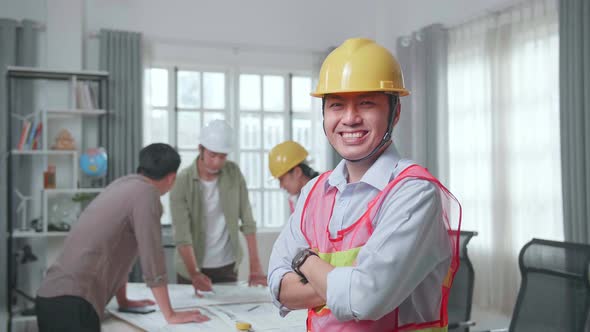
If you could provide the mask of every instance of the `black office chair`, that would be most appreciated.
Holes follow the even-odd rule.
[[[557,331],[572,332],[585,332],[586,321],[590,307],[590,282],[589,278],[590,256],[590,245],[553,241],[538,239],[533,239],[522,248],[519,257],[519,266],[521,271],[522,281],[508,331],[513,332],[553,332]]]
[[[448,308],[448,316],[449,326],[448,331],[457,332],[469,332],[469,327],[475,325],[475,322],[470,321],[471,315],[472,300],[475,274],[468,255],[467,245],[472,238],[477,235],[477,232],[465,231],[460,231],[460,240],[459,253],[460,263],[458,271],[456,272],[449,296],[447,308]]]

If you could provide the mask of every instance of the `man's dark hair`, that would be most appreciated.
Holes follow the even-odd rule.
[[[154,180],[159,180],[171,173],[177,172],[181,161],[180,156],[177,151],[168,144],[160,143],[153,143],[143,148],[139,154],[139,166],[136,172]]]
[[[312,179],[319,175],[320,174],[304,162],[302,162],[290,170],[290,172],[296,168],[297,167],[299,167],[302,171],[303,175],[310,179]]]

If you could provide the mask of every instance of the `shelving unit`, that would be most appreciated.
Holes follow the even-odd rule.
[[[12,237],[15,238],[35,238],[54,237],[64,237],[68,235],[68,232],[45,232],[25,231],[21,231],[15,230],[17,231],[13,231]]]
[[[27,316],[17,315],[12,318],[12,322],[15,323],[33,322],[36,321],[36,317],[34,316]]]
[[[48,114],[48,116],[52,116],[56,117],[63,116],[67,117],[70,116],[99,116],[107,114],[107,111],[98,109],[96,110],[71,109],[65,109],[63,110],[45,110]]]
[[[86,149],[107,146],[109,134],[108,121],[108,73],[99,71],[68,71],[23,67],[8,67],[6,72],[7,88],[7,149],[8,153],[7,164],[7,237],[8,245],[7,260],[8,288],[7,305],[9,317],[9,331],[17,324],[36,320],[34,316],[21,316],[18,308],[26,304],[14,291],[18,282],[13,284],[12,275],[20,265],[15,265],[15,255],[18,251],[16,245],[44,239],[63,239],[69,232],[48,230],[52,218],[72,225],[77,218],[72,213],[78,214],[92,198],[80,202],[73,199],[75,195],[96,194],[101,192],[106,180],[92,180],[80,176],[79,167],[79,158]],[[34,124],[41,124],[38,139],[37,149],[33,149],[29,146],[17,147],[23,126],[23,121],[32,119]],[[54,150],[52,144],[61,128],[73,131],[76,145],[74,150]],[[24,110],[14,97],[24,85],[18,82],[28,82],[34,103],[33,109]],[[50,164],[56,166],[56,188],[43,188],[43,172]],[[80,105],[80,88],[87,90],[86,104]],[[15,194],[17,190],[27,197],[23,208]],[[69,207],[78,205],[77,209],[60,209],[59,200],[68,202]],[[32,217],[42,226],[35,229],[30,228]],[[64,211],[71,212],[67,221],[63,215]],[[44,252],[34,252],[38,257],[48,254]],[[30,218],[22,217],[23,209]],[[40,285],[29,285],[33,290]],[[53,262],[46,261],[45,268]],[[36,131],[32,124],[29,130]],[[20,215],[16,211],[20,204]]]
[[[42,155],[40,156],[49,155],[76,155],[78,151],[57,150],[13,150],[12,149],[11,154],[15,156],[22,155]]]

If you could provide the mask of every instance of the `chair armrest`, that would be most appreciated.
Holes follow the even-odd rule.
[[[453,322],[448,324],[448,329],[454,329],[458,328],[475,326],[476,324],[476,322],[472,321],[464,321],[460,322]]]

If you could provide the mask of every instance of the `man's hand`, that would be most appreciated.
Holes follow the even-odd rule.
[[[250,269],[249,282],[249,286],[256,286],[258,285],[267,286],[267,278],[262,271],[260,260],[258,254],[256,238],[256,233],[245,235],[247,243],[249,256]]]
[[[119,303],[120,308],[121,307],[131,308],[134,307],[141,307],[153,305],[157,304],[153,301],[149,299],[133,300],[126,299]]]
[[[327,301],[327,276],[331,271],[335,269],[331,264],[323,260],[316,255],[310,255],[304,262],[299,269],[319,296],[325,301]]]
[[[193,286],[198,297],[203,296],[199,294],[198,291],[212,291],[212,283],[210,279],[204,274],[200,272],[195,273],[191,278]]]
[[[157,303],[149,299],[131,300],[127,298],[126,287],[126,282],[124,285],[117,290],[116,295],[117,302],[119,306],[120,307],[124,308],[141,307],[147,306],[154,305]]]
[[[267,286],[267,276],[262,273],[262,271],[251,271],[250,275],[249,276],[249,286],[256,286],[260,285],[261,286]]]
[[[210,318],[205,315],[201,314],[200,310],[193,310],[189,311],[173,311],[169,317],[166,317],[166,321],[170,324],[178,324],[194,322],[198,323],[208,321]]]

